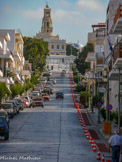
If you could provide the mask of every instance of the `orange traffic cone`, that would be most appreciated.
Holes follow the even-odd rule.
[[[91,144],[92,141],[92,137],[90,136],[89,144]]]
[[[93,151],[96,152],[96,142],[94,142]]]
[[[99,149],[98,152],[96,160],[101,160],[100,153]]]
[[[101,160],[101,162],[105,162],[104,155],[104,153]]]

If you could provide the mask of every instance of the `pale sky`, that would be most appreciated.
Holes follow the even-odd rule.
[[[48,0],[48,4],[52,11],[53,29],[53,35],[59,34],[61,39],[66,39],[67,42],[72,42],[76,43],[78,41],[84,45],[87,43],[87,34],[92,31],[91,25],[93,24],[105,22],[106,18],[106,11],[108,4],[109,0]],[[41,29],[43,13],[43,8],[44,8],[46,4],[46,0],[0,0],[0,29],[20,29],[22,33],[23,36],[28,36],[32,37],[36,35],[36,32],[39,32]]]

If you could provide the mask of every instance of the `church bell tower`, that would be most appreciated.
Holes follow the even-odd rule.
[[[51,10],[48,5],[48,2],[46,5],[46,8],[44,8],[44,16],[42,22],[41,33],[46,37],[51,37],[53,32],[52,21],[51,14]]]

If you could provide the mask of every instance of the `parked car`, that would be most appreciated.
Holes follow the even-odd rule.
[[[19,106],[16,104],[18,104],[16,100],[8,100],[10,101],[6,101],[6,103],[12,103],[14,107],[16,113],[15,114],[19,113]]]
[[[45,73],[44,72],[43,77],[49,77],[50,76],[49,72]]]
[[[9,138],[9,126],[5,116],[0,116],[0,136],[3,136],[5,140],[8,140]]]
[[[30,105],[30,107],[34,107],[33,108],[37,106],[41,107],[39,106],[44,107],[44,101],[43,97],[37,97],[33,99]]]
[[[28,96],[23,96],[22,98],[24,99],[26,103],[26,107],[30,107],[31,101],[30,97]]]
[[[57,92],[56,95],[56,99],[59,98],[65,99],[64,98],[64,93],[62,92]]]
[[[40,94],[38,91],[34,91],[30,94],[33,96],[39,96]]]
[[[40,83],[46,84],[47,80],[47,77],[44,77],[39,79]]]
[[[8,126],[9,126],[10,121],[8,115],[8,114],[4,109],[0,109],[0,116],[4,116],[6,119]]]
[[[47,86],[44,88],[50,91],[50,94],[53,94],[53,88],[49,86]]]
[[[5,104],[1,104],[2,109],[3,109],[7,112],[8,116],[8,117],[13,118],[15,113],[15,111],[14,107],[12,103],[3,103]]]
[[[41,92],[43,93],[47,93],[49,96],[51,94],[50,89],[44,88],[45,89]]]
[[[44,101],[49,101],[50,99],[50,97],[48,93],[43,93],[41,94],[44,99]]]
[[[46,84],[46,86],[50,86],[53,87],[54,85],[53,86],[53,81],[48,81]]]
[[[39,87],[35,87],[34,90],[35,91],[39,93],[41,93],[41,88]]]
[[[14,101],[15,99],[18,103],[19,109],[22,110],[24,109],[24,102],[22,98],[14,98]]]

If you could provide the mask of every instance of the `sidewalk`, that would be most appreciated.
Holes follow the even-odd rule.
[[[98,148],[102,156],[104,153],[105,159],[106,160],[111,160],[111,153],[108,152],[108,138],[111,136],[109,136],[106,138],[104,137],[102,132],[103,126],[103,122],[100,124],[98,124],[97,119],[97,112],[92,114],[89,110],[85,109],[79,109],[80,112],[86,126],[90,134],[95,141],[97,146],[97,150]]]
[[[103,134],[104,124],[104,120],[100,114],[100,123],[98,123],[98,109],[96,108],[94,108],[94,112],[92,114],[91,110],[87,110],[87,112],[89,116],[92,120],[94,124],[95,125],[99,127],[99,130],[104,138],[104,139],[108,141],[108,140],[111,136],[116,128],[117,129],[118,129],[117,125],[113,123],[111,123],[111,126],[112,134]]]

